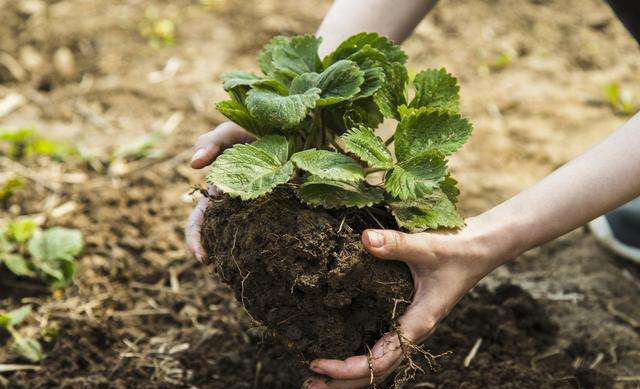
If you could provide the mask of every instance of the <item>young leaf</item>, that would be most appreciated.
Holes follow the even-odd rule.
[[[364,170],[356,161],[341,153],[325,150],[308,149],[294,154],[291,159],[297,167],[323,179],[336,180],[351,182],[360,181],[364,179]]]
[[[214,185],[224,192],[232,196],[237,196],[244,200],[256,198],[269,192],[278,185],[286,183],[293,176],[294,170],[293,164],[287,160],[289,149],[289,142],[282,136],[266,136],[251,144],[238,144],[228,149],[215,160],[207,177],[207,182]]]
[[[376,33],[369,33],[363,32],[349,38],[341,43],[336,50],[323,59],[323,64],[326,68],[331,64],[342,59],[348,58],[367,46],[375,49],[379,52],[383,53],[388,62],[397,62],[403,65],[407,59],[406,54],[401,50],[399,46],[395,44],[387,38]]]
[[[308,35],[303,36],[287,37],[280,36],[276,37],[266,45],[262,49],[258,56],[260,67],[265,75],[272,75],[278,72],[291,80],[304,73],[313,72],[319,72],[323,69],[317,52],[322,39]]]
[[[386,55],[381,51],[375,48],[368,44],[366,44],[357,51],[345,58],[355,62],[360,66],[368,61],[372,61],[376,63],[383,63],[394,62],[388,60]]]
[[[395,62],[388,64],[381,65],[385,75],[385,81],[382,86],[374,96],[377,105],[384,116],[390,118],[401,119],[398,111],[398,107],[406,103],[406,97],[405,93],[408,80],[408,74],[406,68],[401,63]]]
[[[50,264],[61,260],[72,261],[79,254],[82,249],[83,243],[81,231],[59,227],[53,227],[41,232],[35,234],[30,240],[27,247],[29,252],[34,260],[42,261]]]
[[[436,190],[426,196],[419,199],[407,201],[398,201],[390,203],[390,206],[399,226],[409,229],[426,229],[424,228],[436,229],[441,227],[448,228],[455,228],[464,226],[464,221],[458,213],[455,206],[441,190]]]
[[[439,69],[431,69],[423,71],[417,74],[413,82],[416,94],[412,101],[410,102],[409,107],[419,108],[422,107],[437,108],[455,113],[459,111],[459,87],[457,83],[457,79],[447,72],[443,67]]]
[[[470,123],[459,115],[439,110],[423,108],[417,110],[409,108],[398,125],[395,135],[395,150],[396,156],[399,161],[434,150],[448,156],[456,151],[464,144],[471,134],[472,128]]]
[[[216,105],[216,109],[227,118],[257,137],[273,134],[278,132],[277,128],[271,126],[266,122],[259,122],[252,117],[245,105],[244,104],[234,100],[220,101]]]
[[[328,67],[325,71],[321,73],[318,82],[318,86],[321,90],[320,99],[318,102],[318,106],[329,105],[350,99],[360,91],[360,87],[364,81],[364,72],[359,69],[358,65],[354,62],[346,60],[341,60]]]
[[[383,142],[381,138],[377,136],[371,128],[361,125],[352,129],[341,137],[345,143],[347,150],[354,154],[372,168],[383,169],[389,169],[393,168],[393,160],[389,152]]]
[[[6,233],[8,237],[19,244],[23,244],[32,236],[34,232],[37,227],[37,223],[32,219],[25,218],[25,219],[9,222]]]
[[[446,162],[444,158],[441,154],[432,152],[416,156],[400,162],[390,171],[385,175],[385,190],[403,201],[416,199],[434,190],[444,178],[446,173]]]
[[[385,79],[385,74],[382,67],[377,66],[373,66],[371,62],[366,62],[364,67],[360,67],[364,73],[364,81],[360,88],[360,92],[355,96],[355,99],[360,99],[368,97],[374,95],[379,89],[383,87]]]
[[[272,91],[261,89],[253,89],[249,91],[245,100],[250,114],[256,121],[268,123],[273,126],[288,129],[298,125],[306,116],[310,109],[314,108],[319,97],[320,89],[316,88],[312,88],[301,94],[282,96]]]
[[[298,76],[292,81],[289,90],[289,94],[302,94],[308,90],[317,87],[320,78],[320,74],[313,72],[309,73],[305,73]]]
[[[368,187],[362,182],[356,184],[333,180],[323,179],[316,176],[311,176],[306,182],[301,185],[298,193],[301,199],[306,203],[313,206],[321,206],[325,208],[356,207],[360,208],[373,205],[383,201],[384,198],[382,189],[375,187]]]
[[[35,273],[31,270],[26,259],[22,255],[16,254],[5,253],[2,257],[2,261],[7,268],[13,273],[19,276],[35,277]]]
[[[324,117],[328,126],[334,130],[337,134],[342,134],[350,128],[362,125],[373,128],[377,127],[383,120],[384,118],[374,101],[373,96],[353,101],[348,101],[331,106],[331,109],[324,112]]]
[[[6,313],[0,315],[0,327],[6,328],[9,327],[14,327],[22,322],[31,312],[31,305],[24,305],[24,306]]]
[[[283,95],[289,94],[285,85],[275,79],[263,78],[252,73],[240,71],[235,71],[233,72],[229,72],[222,75],[223,85],[224,90],[230,93],[234,100],[243,103],[246,97],[246,94],[251,87],[261,87],[265,89],[272,90],[277,93]]]

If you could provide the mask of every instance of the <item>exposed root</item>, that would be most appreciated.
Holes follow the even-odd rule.
[[[230,250],[230,256],[236,266],[239,274],[242,278],[241,283],[241,294],[240,298],[242,305],[243,309],[252,321],[257,323],[258,322],[251,314],[246,307],[244,294],[245,288],[245,283],[247,279],[251,274],[251,271],[244,274],[237,261],[234,254],[233,254],[236,244],[239,227],[238,227],[235,232],[233,241],[232,246]]]
[[[435,355],[431,353],[422,346],[413,342],[402,334],[401,329],[398,325],[394,323],[393,329],[398,338],[403,355],[403,362],[398,368],[394,381],[393,387],[396,389],[402,387],[403,384],[414,380],[417,374],[426,374],[425,370],[414,357],[417,355],[418,357],[422,356],[426,362],[431,372],[437,371],[437,360],[442,357],[450,355],[453,352],[449,351]]]

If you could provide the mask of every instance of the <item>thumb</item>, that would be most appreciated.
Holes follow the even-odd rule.
[[[401,260],[406,262],[410,262],[424,259],[431,254],[429,249],[428,234],[408,234],[393,230],[367,230],[363,232],[362,241],[366,249],[375,256],[382,259],[395,260]]]

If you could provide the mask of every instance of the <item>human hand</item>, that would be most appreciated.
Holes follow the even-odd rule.
[[[219,154],[227,148],[237,143],[244,143],[252,141],[253,137],[245,130],[232,122],[224,122],[218,126],[213,130],[198,137],[194,146],[194,154],[189,165],[195,169],[200,169],[207,166],[212,163]],[[209,199],[203,196],[198,202],[188,218],[185,234],[188,248],[200,262],[203,262],[206,254],[201,244],[201,226],[205,212],[209,204]],[[217,192],[214,186],[209,186],[207,189],[210,195],[215,195]]]
[[[417,344],[424,342],[434,331],[437,325],[463,296],[485,276],[501,264],[514,257],[509,251],[499,233],[490,232],[495,228],[482,222],[480,218],[467,220],[467,226],[459,231],[450,233],[422,233],[410,234],[389,230],[368,230],[363,233],[362,241],[366,249],[381,260],[400,260],[406,262],[411,271],[414,282],[414,296],[412,302],[398,322],[402,336],[408,341]],[[404,357],[398,334],[394,331],[384,335],[371,350],[370,355],[353,356],[344,360],[333,360],[323,359],[312,361],[310,368],[316,373],[328,377],[328,381],[314,377],[305,382],[305,389],[353,389],[369,386],[372,373],[375,383],[381,382],[400,365]]]

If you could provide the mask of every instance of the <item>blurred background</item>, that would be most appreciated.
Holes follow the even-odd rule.
[[[203,173],[188,168],[193,141],[223,120],[212,104],[225,97],[219,74],[232,70],[257,70],[256,56],[260,47],[275,35],[314,33],[331,1],[237,0],[0,0],[0,388],[295,388],[300,371],[290,368],[283,350],[262,341],[261,329],[252,324],[229,292],[210,276],[209,270],[192,259],[184,246],[183,227],[194,202],[193,188],[203,183]],[[474,135],[451,163],[462,190],[461,210],[471,217],[522,190],[615,130],[640,108],[640,49],[603,0],[442,0],[404,45],[412,75],[427,67],[445,67],[460,79],[462,110],[474,124]],[[640,388],[640,270],[602,250],[585,231],[575,231],[498,270],[483,283],[489,290],[509,282],[522,288],[535,306],[535,314],[556,323],[548,341],[537,344],[518,307],[508,312],[512,330],[495,335],[496,328],[472,329],[453,351],[462,358],[442,362],[442,374],[429,373],[408,387],[455,388]],[[465,367],[459,364],[479,338],[494,352]],[[500,378],[507,366],[515,367],[528,383],[511,386],[512,372]]]

